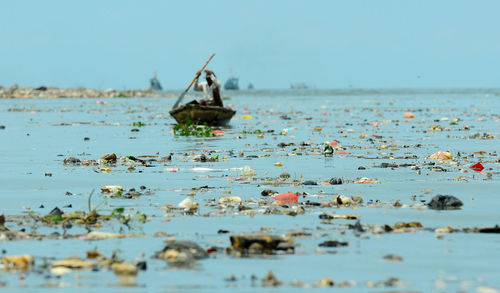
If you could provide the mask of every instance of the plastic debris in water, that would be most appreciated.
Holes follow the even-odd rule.
[[[191,198],[188,197],[186,198],[178,204],[178,208],[182,208],[185,210],[189,210],[194,211],[198,209],[198,203],[193,201]]]
[[[296,193],[288,192],[287,193],[283,193],[273,197],[274,200],[279,202],[281,203],[294,204],[298,204],[298,196]]]
[[[195,172],[214,172],[218,170],[210,168],[197,167],[196,168],[192,168],[192,171]]]
[[[428,158],[432,160],[452,160],[453,158],[452,154],[450,152],[446,151],[439,151],[429,156]]]
[[[330,145],[325,145],[323,152],[324,155],[327,156],[331,156],[333,153],[334,152],[332,146]]]
[[[364,177],[362,178],[361,178],[355,182],[353,183],[358,184],[364,184],[379,183],[379,181],[374,180]]]
[[[213,130],[212,133],[214,136],[223,136],[225,135],[223,131],[221,130]]]
[[[415,117],[413,113],[409,112],[405,112],[407,113],[404,113],[403,118],[407,119],[411,119]]]
[[[484,170],[484,166],[480,163],[477,163],[472,165],[471,164],[470,168],[477,172],[482,172],[480,171]]]
[[[248,177],[255,176],[256,176],[256,173],[254,169],[253,169],[249,166],[244,166],[242,172],[242,176]]]
[[[341,150],[342,151],[338,151],[337,154],[341,155],[345,155],[352,154],[352,153]]]

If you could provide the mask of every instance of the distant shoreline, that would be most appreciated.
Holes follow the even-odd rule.
[[[252,95],[269,94],[276,96],[286,95],[293,96],[309,95],[330,96],[343,96],[347,95],[351,96],[368,95],[413,95],[418,94],[422,95],[435,94],[483,94],[496,96],[500,96],[500,88],[347,88],[325,89],[266,89],[244,90],[227,90],[223,91],[223,95],[229,95],[248,94]],[[170,98],[179,96],[183,90],[155,91],[148,89],[129,89],[125,90],[107,89],[103,90],[86,88],[73,88],[41,87],[37,88],[29,87],[21,87],[14,85],[10,87],[4,87],[0,86],[0,98],[72,98],[105,98],[160,97]],[[186,97],[195,97],[196,95],[191,92]]]
[[[137,89],[121,90],[111,89],[101,90],[85,88],[69,88],[47,87],[43,86],[38,88],[26,87],[20,87],[14,84],[13,86],[6,88],[0,86],[0,98],[116,98],[139,97],[174,97],[178,96],[178,93],[165,91],[154,91],[150,89]]]

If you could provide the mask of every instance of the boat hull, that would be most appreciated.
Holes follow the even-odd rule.
[[[224,86],[224,89],[229,90],[239,90],[238,79],[236,78],[229,78],[231,79],[227,80]]]
[[[169,112],[172,117],[179,123],[183,124],[190,120],[195,124],[222,125],[227,125],[231,118],[235,115],[236,111],[229,108],[224,107],[208,106],[202,106],[198,104],[185,104],[177,108],[173,109]]]

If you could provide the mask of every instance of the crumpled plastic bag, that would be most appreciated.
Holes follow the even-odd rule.
[[[480,171],[484,170],[484,166],[479,162],[479,163],[474,164],[470,166],[471,169],[477,172],[482,172]]]

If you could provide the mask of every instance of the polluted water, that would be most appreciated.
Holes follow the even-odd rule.
[[[131,292],[150,290],[232,291],[268,287],[279,292],[302,288],[331,287],[347,292],[499,292],[498,244],[500,240],[499,191],[500,92],[488,90],[440,91],[303,90],[235,92],[223,102],[237,111],[227,127],[193,126],[188,132],[167,114],[174,102],[174,98],[119,98],[0,99],[1,212],[0,221],[1,262],[0,287],[11,292],[25,290],[40,291],[58,288],[64,293],[80,288],[86,291],[113,292],[124,286]]]

